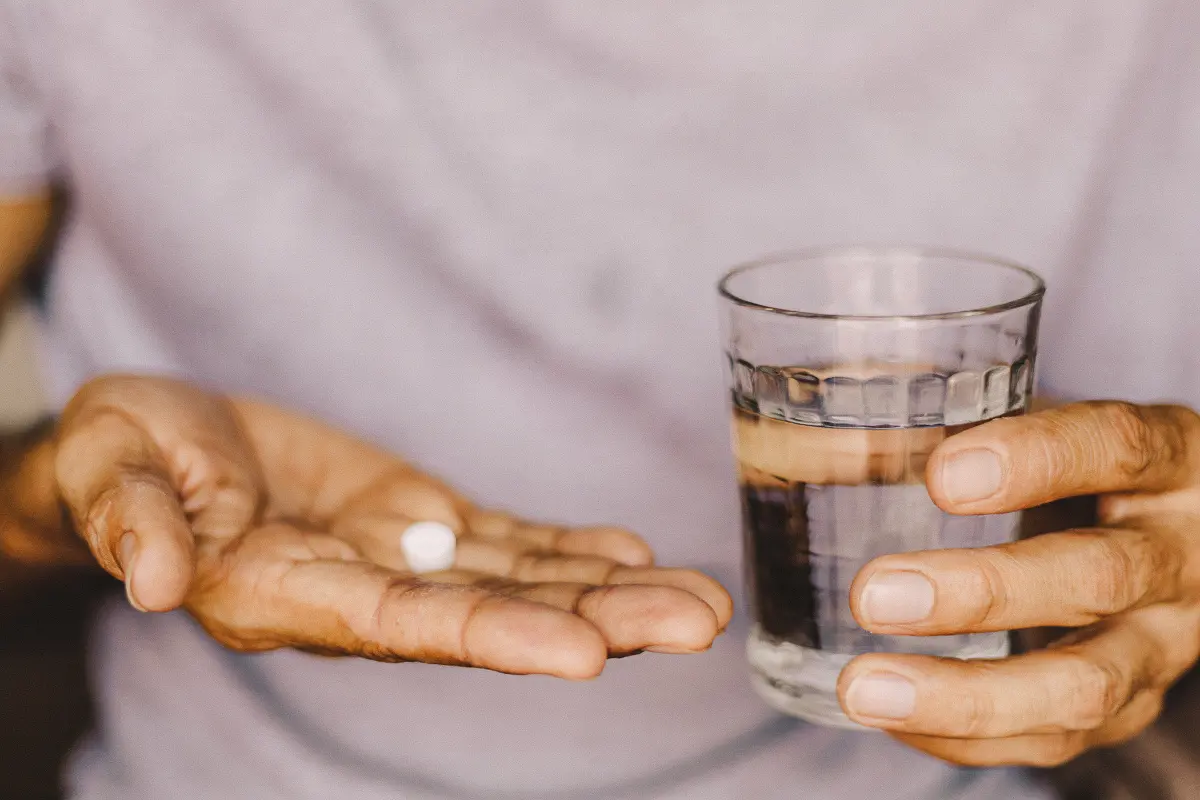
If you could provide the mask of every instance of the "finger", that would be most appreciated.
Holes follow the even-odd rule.
[[[523,546],[527,550],[553,551],[566,555],[597,556],[632,566],[645,566],[653,561],[652,552],[647,544],[633,533],[613,527],[591,527],[570,529],[560,526],[517,522],[500,537]]]
[[[557,552],[566,555],[597,556],[631,566],[649,566],[653,561],[653,554],[648,544],[631,532],[618,528],[605,526],[587,527],[569,529],[559,526],[519,523],[509,530],[503,537],[533,549]]]
[[[497,537],[506,536],[520,523],[515,517],[507,513],[488,509],[473,509],[467,514],[466,521],[467,530],[476,535],[487,537]]]
[[[466,515],[466,530],[475,535],[486,538],[503,538],[515,540],[534,548],[556,550],[564,554],[601,556],[629,566],[647,566],[653,563],[653,552],[647,543],[637,535],[624,529],[608,526],[583,527],[571,529],[555,526],[524,523],[507,513],[490,510],[474,510]]]
[[[653,563],[653,555],[648,545],[636,535],[622,529],[606,527],[570,529],[519,524],[504,528],[494,514],[482,526],[486,534],[479,534],[479,516],[468,518],[465,528],[473,534],[459,536],[456,564],[459,568],[501,575],[513,575],[518,566],[517,558],[533,551],[554,550],[539,554],[548,559],[576,556],[601,558],[606,569],[613,565],[648,566]],[[371,514],[361,512],[335,522],[334,533],[353,543],[378,563],[397,569],[407,568],[399,545],[400,537],[413,520],[390,512]],[[567,580],[565,576],[548,578]],[[568,558],[563,564],[573,564]]]
[[[1162,654],[1167,647],[1136,624],[1116,621],[1100,628],[1086,639],[1059,648],[1001,660],[965,661],[899,654],[868,654],[851,661],[838,680],[839,697],[848,715],[860,724],[890,730],[956,738],[985,739],[1030,734],[1096,730],[1110,721],[1144,688],[1162,683]]]
[[[698,597],[708,604],[716,616],[720,631],[724,630],[731,620],[733,613],[733,601],[729,594],[718,581],[696,570],[677,568],[644,568],[618,567],[610,575],[608,581],[613,584],[626,584],[630,583],[651,585],[670,586],[686,591]]]
[[[573,612],[595,625],[604,637],[610,654],[619,655],[644,650],[666,653],[695,653],[708,649],[719,632],[716,616],[708,604],[690,592],[669,586],[632,584],[596,586],[582,583],[546,583],[528,584],[516,582],[498,583],[482,578],[480,585],[507,596],[524,598]]]
[[[555,549],[559,540],[566,531],[566,527],[523,522],[519,522],[508,531],[504,538],[522,544],[528,549],[535,549],[548,551]]]
[[[460,569],[485,573],[529,583],[554,582],[575,582],[596,585],[608,582],[608,577],[620,566],[610,559],[594,556],[568,556],[532,549],[533,545],[514,539],[489,539],[478,537],[464,537],[458,541],[455,557],[455,566]]]
[[[1141,693],[1108,724],[1097,730],[1047,734],[1033,734],[991,739],[960,739],[904,733],[892,733],[895,738],[915,748],[946,761],[972,767],[1027,766],[1048,768],[1058,766],[1071,760],[1089,748],[1113,746],[1129,740],[1154,722],[1162,710],[1162,693],[1155,691],[1146,691]]]
[[[708,649],[720,631],[716,615],[702,599],[687,591],[669,586],[637,585],[589,587],[578,599],[574,607],[575,612],[595,625],[605,637],[611,652],[624,653],[645,649],[666,653],[694,653]]]
[[[556,549],[561,553],[569,555],[599,556],[627,566],[638,567],[652,566],[654,562],[653,551],[643,539],[630,531],[613,527],[589,527],[566,530],[557,540]]]
[[[306,560],[297,549],[300,535],[287,526],[272,525],[251,533],[227,559],[222,571],[229,577],[196,599],[195,615],[216,635],[248,649],[284,646],[300,646],[388,661],[407,660],[480,667],[514,674],[546,674],[575,679],[592,678],[602,670],[608,651],[600,631],[583,619],[561,609],[477,587],[434,582],[401,574],[369,563],[318,559]]]
[[[66,427],[60,439],[54,467],[62,496],[81,535],[102,567],[125,582],[130,603],[141,610],[164,611],[175,608],[183,601],[193,574],[193,537],[187,518],[169,479],[168,469],[160,450],[144,431],[121,413],[107,412],[92,415]]]
[[[326,525],[359,512],[374,514],[390,513],[411,518],[438,521],[460,531],[463,515],[471,506],[444,483],[413,468],[394,455],[311,418],[243,397],[234,402],[234,409],[260,461],[272,499],[272,510],[280,516],[317,522]]]
[[[851,586],[851,609],[856,619],[868,630],[877,633],[928,635],[1009,630],[1045,626],[1081,626],[1129,609],[1179,597],[1184,556],[1172,538],[1129,529],[1097,529],[1048,534],[1019,542],[986,548],[917,552],[883,556],[868,563]]]
[[[400,544],[405,531],[416,521],[437,522],[447,526],[459,537],[463,536],[465,524],[462,512],[466,510],[458,496],[438,480],[414,471],[403,465],[370,482],[359,493],[348,498],[341,507],[331,511],[328,519],[314,513],[317,519],[335,535],[349,542],[375,563],[397,570],[410,569]],[[318,502],[313,508],[329,506],[327,498]],[[340,479],[325,482],[330,486],[344,482]]]
[[[565,556],[535,552],[517,556],[509,576],[524,582],[564,581],[571,582],[581,582],[596,585],[607,583],[610,577],[619,566],[610,559],[592,556]]]
[[[460,541],[456,562],[457,567],[530,583],[582,583],[594,585],[611,584],[617,585],[630,584],[675,587],[698,597],[712,609],[721,631],[727,626],[733,614],[733,603],[727,591],[715,580],[697,571],[687,569],[652,567],[627,567],[604,558],[583,556],[569,557],[533,552],[520,552],[519,546],[468,537]]]
[[[1140,406],[1116,401],[1077,404],[1023,417],[996,420],[948,438],[930,457],[926,474],[930,495],[943,510],[963,514],[997,513],[1027,508],[1067,497],[1125,491],[1161,492],[1185,486],[1199,465],[1194,444],[1199,428],[1195,412],[1176,406]]]
[[[335,521],[350,521],[363,517],[382,519],[389,517],[408,523],[412,521],[434,521],[447,525],[458,533],[464,529],[464,523],[459,507],[460,500],[441,482],[420,473],[404,468],[387,476],[348,501],[345,507],[335,513]]]
[[[364,511],[347,518],[335,520],[330,529],[331,534],[351,545],[366,558],[376,564],[396,571],[407,572],[409,568],[400,543],[402,535],[414,520],[389,512],[377,513]]]
[[[529,582],[578,582],[601,584],[618,564],[608,559],[595,556],[566,556],[535,549],[536,545],[513,537],[492,538],[465,536],[456,540],[455,567],[462,570],[484,573]],[[373,561],[396,570],[407,570],[408,566],[399,543],[404,530],[411,524],[410,520],[391,515],[370,517],[361,514],[350,522],[336,526],[334,533],[354,545]]]
[[[481,573],[528,583],[583,583],[597,585],[608,583],[638,583],[676,587],[700,597],[712,608],[722,630],[728,624],[733,612],[732,599],[718,582],[701,573],[690,570],[627,566],[612,559],[597,555],[568,555],[531,550],[534,544],[511,536],[466,536],[458,538],[454,566],[459,570]],[[389,516],[375,517],[359,517],[335,529],[335,534],[353,543],[370,561],[404,571],[407,567],[398,545],[399,538],[409,521]],[[614,529],[580,529],[579,548],[583,550],[622,550],[630,557],[641,548],[626,538],[626,532]],[[560,535],[558,541],[572,542],[573,530]]]
[[[63,413],[64,432],[85,428],[95,419],[122,415],[135,427],[143,431],[160,455],[172,490],[178,496],[194,533],[225,538],[240,534],[258,519],[264,491],[258,462],[230,402],[184,382],[165,378],[117,375],[95,379],[82,388]]]

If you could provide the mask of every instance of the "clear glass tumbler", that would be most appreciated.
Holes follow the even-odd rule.
[[[838,674],[854,655],[877,651],[917,653],[960,658],[995,658],[1008,654],[1007,633],[930,637],[878,636],[860,629],[849,610],[849,589],[856,574],[869,560],[887,553],[993,545],[1017,538],[1018,515],[958,517],[944,513],[932,503],[923,479],[929,454],[947,436],[997,417],[1023,413],[1031,399],[1043,281],[1032,271],[996,259],[934,249],[865,247],[807,251],[766,259],[733,269],[719,282],[743,520],[745,562],[754,623],[747,648],[755,689],[776,709],[819,723],[850,726],[835,697]]]

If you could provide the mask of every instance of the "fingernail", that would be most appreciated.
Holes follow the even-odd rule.
[[[904,571],[900,572],[881,572],[871,577],[861,594],[860,607],[863,615],[871,624],[906,624],[919,622],[929,617],[933,609],[935,600],[935,588],[931,581],[920,573]]]
[[[1001,463],[997,454],[989,450],[978,449],[964,451],[950,457],[942,469],[940,478],[942,491],[952,502],[971,502],[985,499],[995,494],[1000,490],[1003,476]]]
[[[876,672],[862,675],[854,680],[847,691],[846,702],[849,711],[854,715],[881,719],[902,720],[910,716],[915,709],[916,691],[914,684],[907,679],[894,673]]]
[[[137,551],[137,542],[134,533],[126,533],[119,542],[119,552],[128,602],[136,609],[143,612],[148,611],[137,599],[133,589],[134,573]]]

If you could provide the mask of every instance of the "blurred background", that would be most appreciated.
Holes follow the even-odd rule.
[[[91,714],[83,663],[85,621],[103,583],[76,577],[20,603],[0,620],[0,740],[0,797],[6,800],[51,800],[60,797],[59,772],[63,758],[87,725]],[[0,429],[14,428],[38,417],[45,408],[32,356],[31,326],[32,312],[24,302],[17,301],[0,311]]]
[[[0,313],[0,388],[0,426],[9,427],[37,416],[42,411],[43,403],[33,362],[30,323],[31,312],[23,302],[16,301]]]

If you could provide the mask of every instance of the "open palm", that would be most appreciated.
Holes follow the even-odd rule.
[[[80,391],[61,417],[54,462],[58,491],[94,556],[106,570],[125,581],[131,603],[144,610],[162,611],[183,607],[217,640],[234,649],[252,651],[286,647],[389,661],[410,660],[481,667],[510,673],[543,673],[578,679],[598,675],[607,657],[644,650],[684,653],[706,650],[731,617],[732,602],[718,583],[695,571],[654,567],[651,549],[633,533],[611,527],[569,528],[528,523],[503,513],[480,509],[442,483],[389,454],[326,425],[261,402],[228,399],[170,379],[117,376],[95,380]],[[444,522],[459,535],[454,568],[418,576],[409,570],[399,543],[402,531],[419,519]]]

